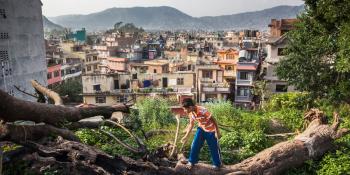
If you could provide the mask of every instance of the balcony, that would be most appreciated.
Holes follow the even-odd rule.
[[[252,96],[236,96],[235,98],[235,102],[251,102],[253,98]]]
[[[226,77],[236,77],[236,72],[232,70],[225,70],[223,76]]]
[[[236,84],[236,85],[247,86],[252,86],[253,85],[253,81],[251,80],[247,80],[237,79]]]
[[[72,78],[80,76],[82,73],[82,71],[80,71],[72,74],[68,74],[62,77],[62,80],[66,80]]]
[[[207,84],[202,84],[202,90],[203,92],[220,93],[230,93],[230,87],[227,85],[223,83],[209,83]]]

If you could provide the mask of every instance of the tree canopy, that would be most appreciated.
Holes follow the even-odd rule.
[[[324,97],[336,101],[345,101],[349,102],[350,93],[348,90],[350,87],[350,24],[350,2],[347,0],[305,0],[305,12],[298,17],[299,21],[295,26],[295,29],[291,31],[287,34],[289,42],[286,51],[286,57],[279,64],[276,71],[278,76],[296,87],[298,90],[310,92],[314,97]]]

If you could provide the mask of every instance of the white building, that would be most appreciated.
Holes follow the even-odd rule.
[[[47,69],[45,57],[45,47],[43,27],[42,16],[42,12],[41,8],[42,4],[40,0],[0,0],[0,89],[4,90],[10,94],[19,98],[30,100],[34,100],[29,96],[24,94],[16,90],[13,86],[16,86],[29,93],[34,93],[34,89],[31,87],[30,80],[34,79],[44,85],[47,85]]]

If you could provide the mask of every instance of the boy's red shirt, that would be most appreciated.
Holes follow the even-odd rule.
[[[214,132],[216,131],[216,127],[212,119],[212,114],[205,108],[200,106],[196,106],[194,111],[189,114],[191,118],[198,122],[199,127],[201,127],[204,131],[209,132]]]

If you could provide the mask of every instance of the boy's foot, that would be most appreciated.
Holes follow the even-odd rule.
[[[189,161],[186,165],[186,167],[189,171],[190,170],[192,169],[194,165],[190,162]]]
[[[212,170],[217,171],[221,170],[220,169],[220,166],[213,165],[212,168]]]

